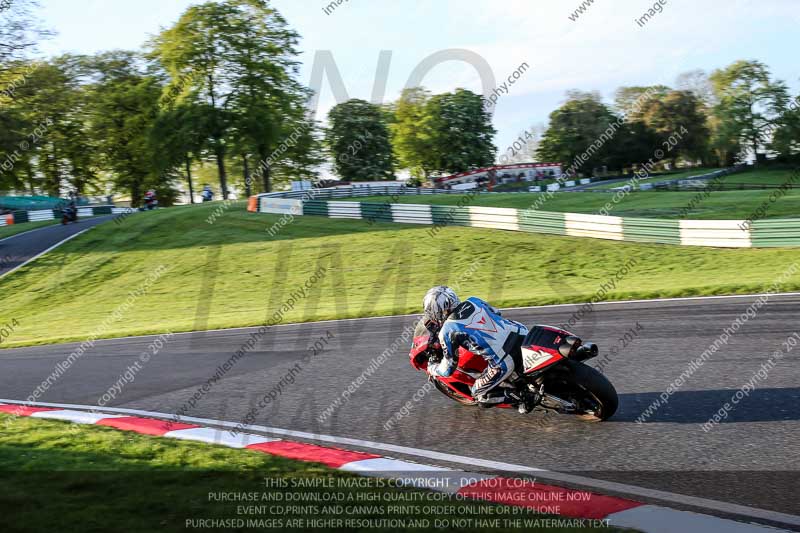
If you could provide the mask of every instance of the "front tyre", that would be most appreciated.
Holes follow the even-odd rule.
[[[571,399],[578,407],[577,414],[586,420],[598,421],[607,420],[613,416],[619,406],[619,399],[617,391],[604,375],[590,366],[574,361],[567,361],[571,371],[570,380],[572,384]]]

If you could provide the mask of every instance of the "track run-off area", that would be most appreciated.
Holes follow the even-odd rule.
[[[796,495],[800,482],[800,414],[800,366],[791,341],[800,328],[800,294],[770,294],[756,307],[759,295],[600,303],[585,313],[578,304],[509,309],[503,315],[527,324],[570,324],[577,334],[600,345],[600,357],[589,363],[605,372],[620,394],[619,412],[606,423],[590,423],[565,415],[521,415],[514,411],[461,406],[439,394],[408,364],[408,329],[418,317],[414,315],[280,325],[268,328],[263,336],[253,336],[258,327],[102,340],[65,365],[80,343],[10,349],[0,352],[0,398],[86,405],[144,410],[242,423],[369,442],[515,465],[641,488],[640,498],[650,489],[800,516]],[[395,448],[395,455],[420,460]],[[162,348],[151,349],[157,339]],[[150,349],[153,357],[141,358]]]

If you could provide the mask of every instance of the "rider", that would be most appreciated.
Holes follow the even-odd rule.
[[[498,310],[479,298],[471,297],[461,303],[455,292],[447,286],[436,286],[427,291],[423,301],[425,326],[438,338],[444,355],[438,365],[428,365],[428,373],[432,376],[450,377],[458,364],[458,351],[460,347],[483,357],[489,363],[486,369],[476,380],[471,389],[473,397],[485,406],[519,399],[507,395],[500,384],[511,376],[515,367],[512,352],[519,347],[528,330],[525,326],[517,322],[503,318]],[[532,407],[524,400],[520,405],[520,412],[528,412]]]
[[[144,197],[146,209],[153,209],[156,205],[156,194],[154,190],[151,189],[146,192]]]

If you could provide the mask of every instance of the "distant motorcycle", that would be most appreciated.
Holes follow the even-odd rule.
[[[150,210],[154,209],[158,206],[158,202],[154,191],[148,191],[145,195],[144,201],[146,210]]]
[[[66,225],[71,222],[78,222],[78,216],[77,209],[71,206],[63,208],[62,215],[62,225]]]
[[[523,402],[535,405],[534,410],[548,410],[562,413],[578,415],[590,420],[606,420],[616,412],[618,405],[618,396],[614,387],[600,372],[583,362],[598,355],[598,348],[595,344],[583,341],[575,335],[559,328],[541,325],[532,327],[525,338],[521,338],[510,351],[515,363],[515,371],[499,386],[510,388],[508,397],[513,399],[493,406],[506,408],[517,407]],[[464,405],[480,405],[471,393],[471,387],[487,366],[485,358],[459,347],[457,367],[451,376],[431,378],[435,387],[446,396]],[[415,369],[425,371],[428,365],[437,365],[443,356],[440,345],[423,324],[419,324],[414,334],[414,341],[409,355],[411,364]]]

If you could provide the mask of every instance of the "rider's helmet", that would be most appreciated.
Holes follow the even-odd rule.
[[[450,287],[440,285],[432,288],[427,292],[423,300],[424,318],[426,322],[431,322],[440,327],[453,310],[460,304],[460,300],[454,291]]]

